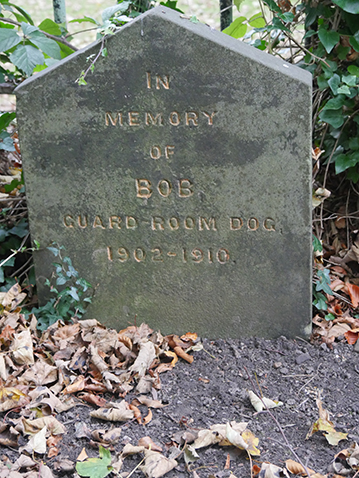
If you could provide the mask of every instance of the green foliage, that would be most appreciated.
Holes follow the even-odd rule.
[[[79,475],[83,477],[98,478],[104,478],[114,469],[111,465],[111,454],[109,450],[101,446],[100,445],[99,452],[100,458],[89,458],[84,461],[76,463],[76,470]]]
[[[317,270],[317,275],[318,279],[314,281],[313,286],[313,299],[314,297],[313,303],[314,307],[320,311],[327,310],[326,297],[322,292],[326,293],[331,295],[332,293],[330,286],[331,281],[329,275],[329,269]]]
[[[66,256],[62,256],[65,247],[54,244],[47,248],[57,258],[58,262],[53,263],[55,270],[52,282],[48,278],[44,284],[49,287],[51,294],[55,295],[45,305],[31,310],[35,315],[38,321],[38,329],[42,331],[46,329],[58,320],[62,320],[67,321],[74,317],[81,318],[86,310],[86,305],[91,302],[91,297],[85,294],[92,286],[84,279],[78,277],[78,271],[73,267],[71,259]]]
[[[0,222],[0,291],[3,292],[7,291],[11,286],[15,284],[16,280],[13,273],[16,268],[16,263],[20,265],[26,261],[29,250],[26,246],[28,242],[29,234],[28,222],[25,217],[14,223],[6,220],[6,215],[7,211],[3,209],[2,212],[4,222]]]

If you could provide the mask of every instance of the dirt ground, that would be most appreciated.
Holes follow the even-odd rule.
[[[139,439],[147,435],[163,449],[162,453],[169,458],[174,451],[177,455],[181,435],[217,424],[225,424],[232,421],[248,423],[248,427],[259,439],[260,457],[253,457],[253,463],[260,466],[263,460],[282,467],[288,458],[296,459],[291,450],[310,468],[319,473],[327,474],[335,454],[355,442],[359,443],[359,345],[352,346],[342,342],[334,343],[332,351],[324,344],[315,346],[301,339],[291,340],[281,337],[275,340],[252,339],[238,340],[203,340],[204,349],[195,353],[192,365],[180,360],[172,370],[161,374],[162,390],[152,392],[153,398],[161,401],[166,407],[152,410],[152,420],[146,425],[140,425],[135,421],[118,424],[106,422],[90,417],[91,406],[80,405],[57,415],[57,419],[67,427],[67,434],[61,440],[59,456],[44,460],[56,476],[78,476],[71,468],[84,446],[89,456],[98,457],[98,446],[92,448],[89,439],[81,436],[86,428],[90,429],[122,427],[120,440],[112,446],[111,455],[116,456],[128,442],[136,446]],[[192,471],[187,471],[182,455],[178,459],[178,465],[164,476],[170,478],[194,477],[193,470],[202,478],[250,477],[250,464],[246,453],[234,447],[222,447],[215,445],[196,450],[200,458],[190,465]],[[322,400],[324,408],[330,412],[332,421],[337,431],[348,433],[348,438],[335,446],[330,446],[321,431],[306,440],[306,436],[312,425],[318,418],[318,408],[315,401],[319,396]],[[256,414],[249,400],[247,390],[258,391],[258,384],[265,397],[283,402],[283,406],[273,409],[272,413],[279,422],[281,430],[267,410]],[[125,476],[132,471],[141,460],[141,454],[125,458],[121,473]],[[18,456],[17,451],[2,447],[2,454],[14,461]],[[58,465],[66,459],[70,460],[67,471],[56,472]],[[138,468],[133,476],[144,476]],[[126,396],[126,401],[131,401],[132,393]],[[355,472],[351,471],[348,476],[353,476]]]

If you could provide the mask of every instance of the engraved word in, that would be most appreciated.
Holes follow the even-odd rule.
[[[147,89],[150,89],[155,88],[158,90],[162,89],[160,88],[167,89],[167,91],[170,87],[170,79],[169,75],[163,75],[161,76],[157,74],[156,74],[153,79],[151,73],[152,72],[148,71],[146,73],[146,79]]]

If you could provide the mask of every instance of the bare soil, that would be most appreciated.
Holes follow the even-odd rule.
[[[59,463],[68,458],[74,465],[84,446],[89,456],[98,456],[98,446],[92,448],[88,438],[78,438],[79,431],[84,424],[91,430],[101,428],[108,429],[121,426],[122,430],[120,441],[112,446],[111,454],[120,453],[126,443],[136,444],[141,437],[150,436],[154,442],[162,447],[164,456],[169,456],[179,446],[180,435],[187,431],[195,431],[215,424],[235,421],[248,423],[248,427],[259,439],[260,456],[252,460],[260,467],[263,460],[282,467],[287,459],[296,459],[292,451],[309,467],[319,473],[326,474],[337,452],[359,441],[359,347],[342,342],[334,343],[331,350],[326,344],[312,345],[303,340],[291,340],[281,337],[275,340],[254,339],[232,340],[203,340],[204,350],[194,353],[194,361],[191,365],[180,360],[173,370],[161,374],[162,390],[152,392],[153,398],[161,400],[167,407],[152,410],[152,420],[145,426],[133,421],[123,424],[113,424],[90,417],[91,406],[78,406],[56,416],[65,425],[68,431],[61,442],[59,456],[44,460],[53,471],[54,476],[76,476],[75,470],[56,472]],[[191,467],[202,478],[227,478],[233,473],[237,478],[250,476],[250,464],[246,453],[234,447],[221,447],[217,445],[197,450],[200,457]],[[348,433],[348,439],[335,446],[330,445],[319,431],[306,441],[306,436],[312,425],[318,418],[316,400],[320,395],[324,407],[329,411],[336,430]],[[265,397],[282,401],[284,405],[272,410],[280,425],[280,430],[267,410],[256,414],[249,400],[247,391],[259,386]],[[178,460],[178,466],[164,476],[170,478],[183,478],[196,475],[187,470],[182,456]],[[141,460],[140,454],[125,459],[121,473],[132,471]],[[14,461],[18,455],[17,451],[2,447],[2,453]],[[143,476],[142,471],[136,470],[133,476]],[[125,399],[131,401],[131,393]],[[353,476],[355,472],[351,471],[348,476]]]

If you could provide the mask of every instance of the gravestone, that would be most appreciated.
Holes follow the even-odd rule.
[[[161,6],[140,16],[107,40],[108,58],[99,58],[84,87],[74,81],[88,65],[87,58],[99,52],[100,44],[90,46],[24,82],[17,90],[19,132],[22,151],[32,239],[39,241],[43,249],[35,253],[35,267],[41,301],[47,297],[43,282],[52,272],[53,255],[44,248],[53,241],[64,246],[79,274],[97,288],[87,315],[117,329],[142,320],[165,333],[195,332],[208,337],[239,337],[255,335],[266,337],[308,335],[311,321],[311,77],[308,73],[204,25],[191,22],[188,17]]]

